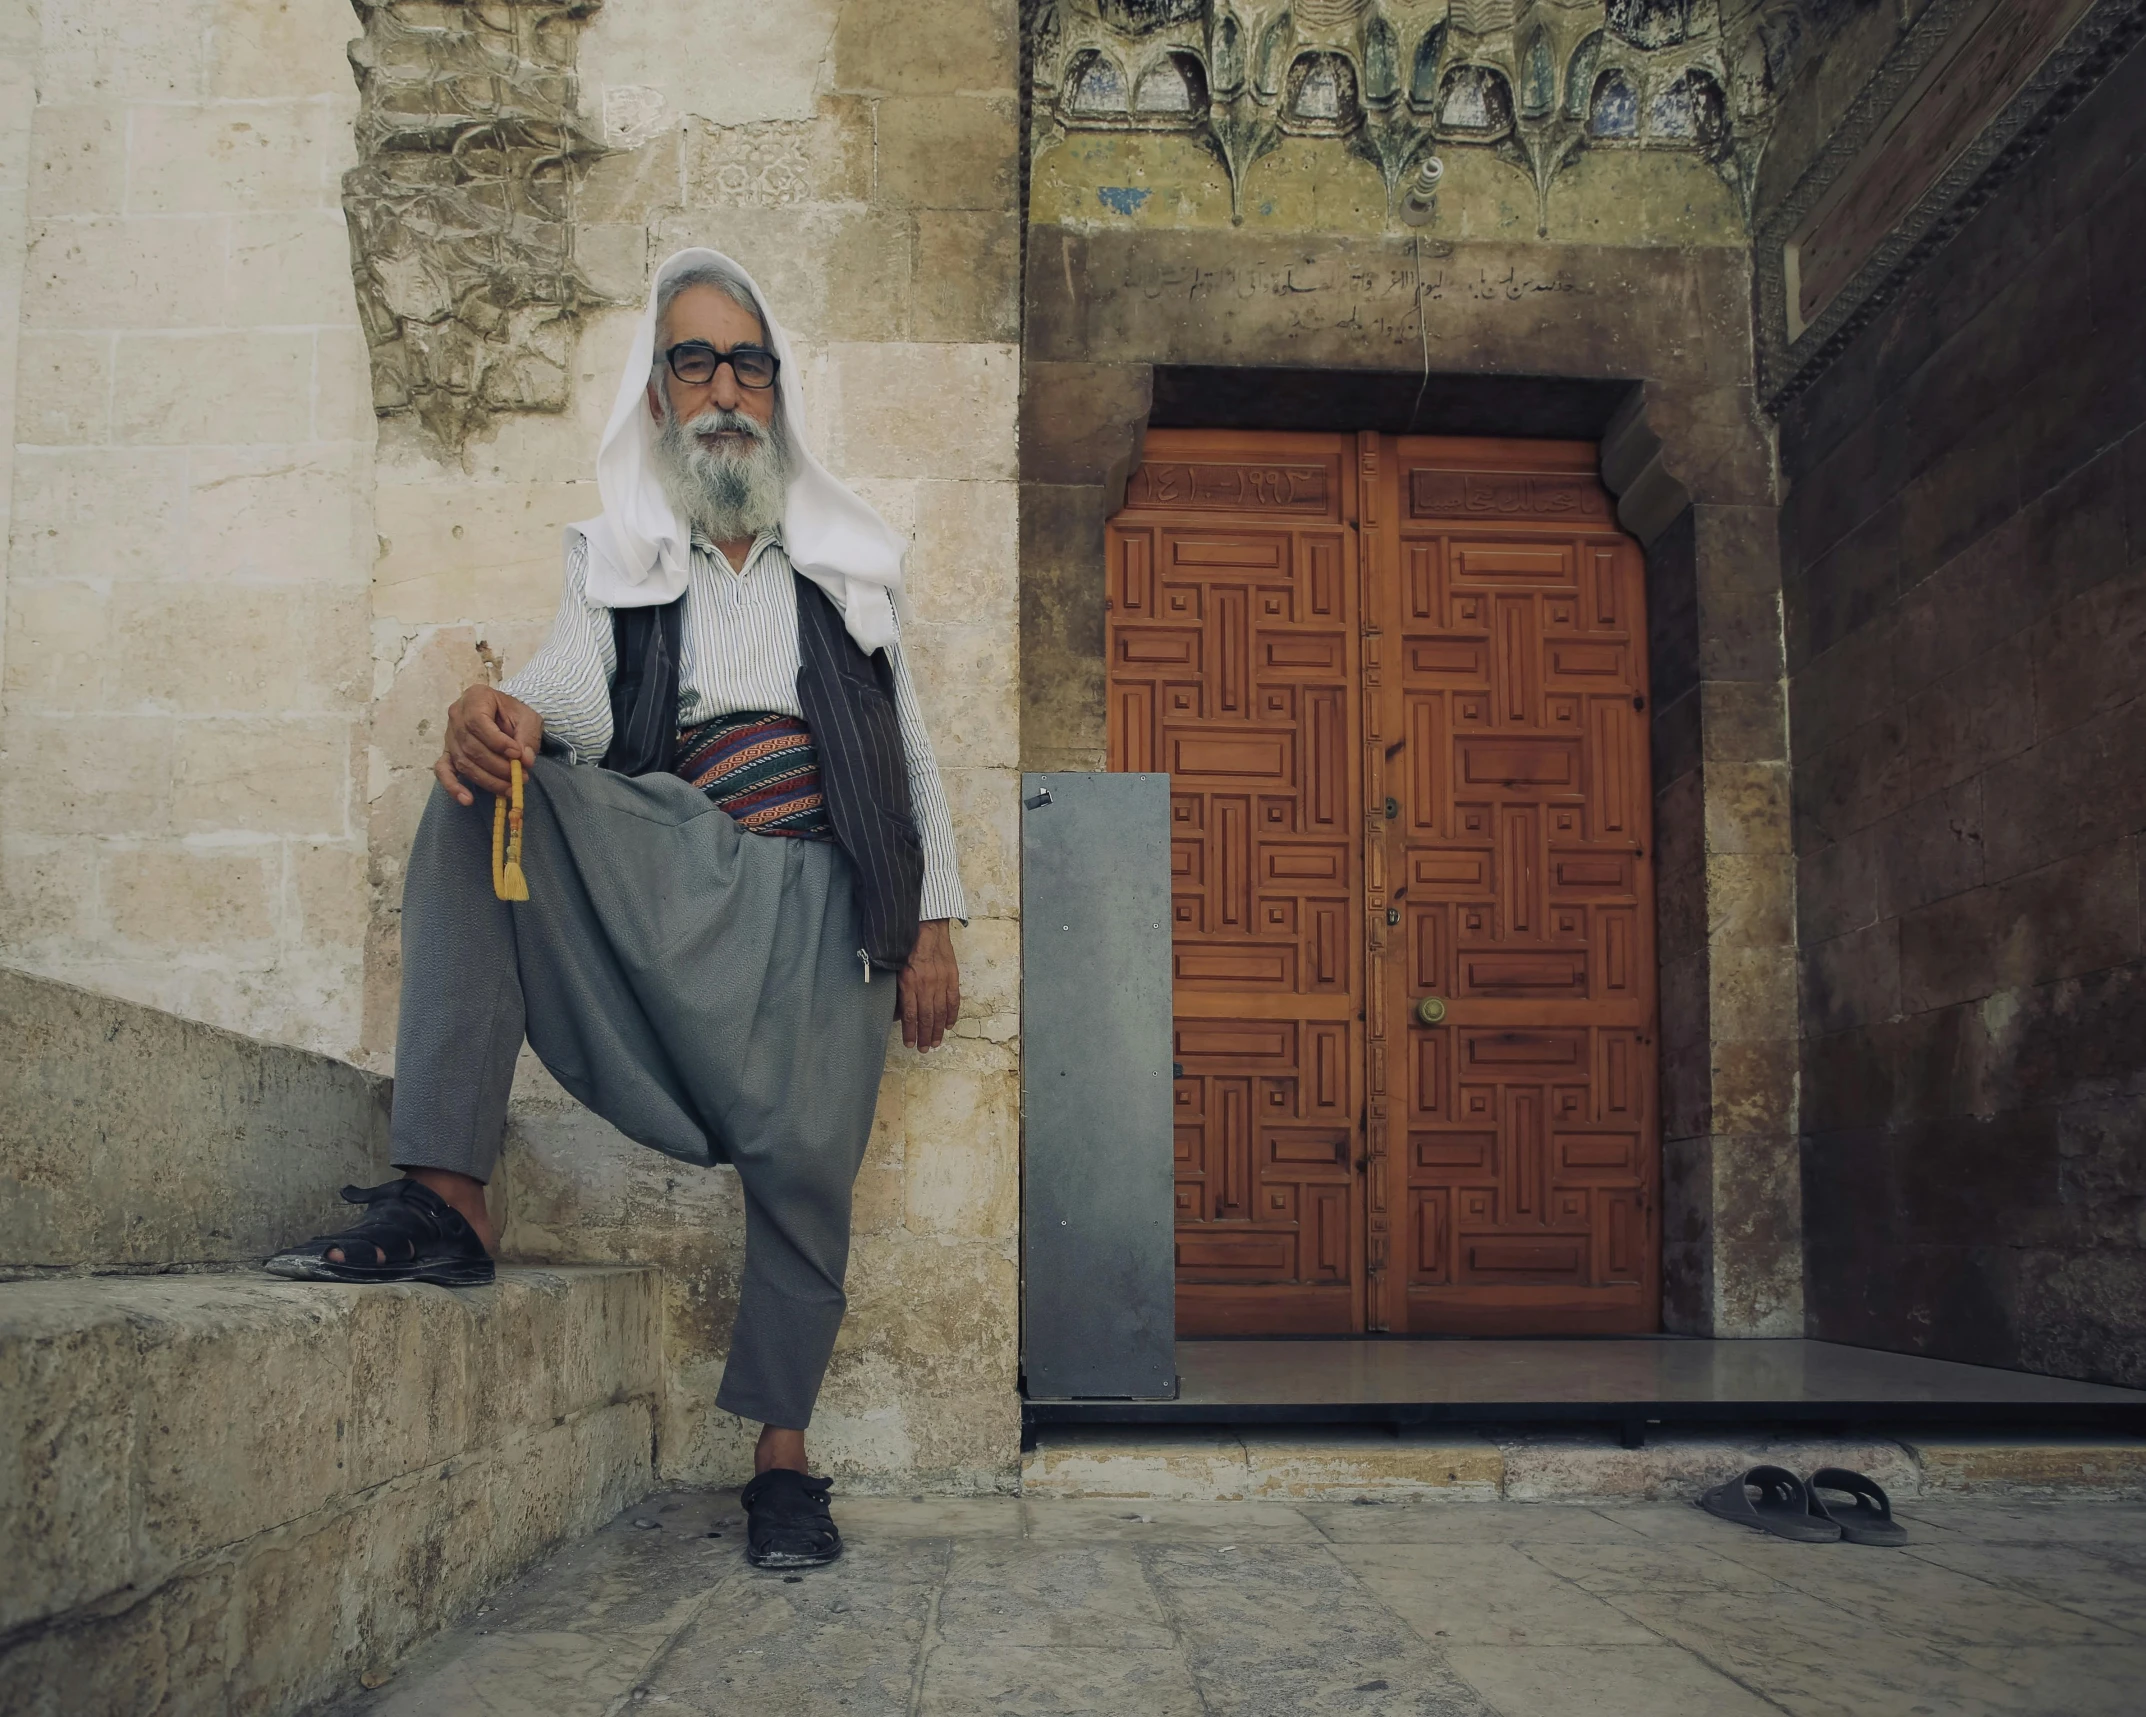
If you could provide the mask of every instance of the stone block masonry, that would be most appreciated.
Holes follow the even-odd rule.
[[[511,1270],[491,1289],[317,1287],[217,1275],[18,1283],[0,1288],[0,1531],[11,1552],[0,1574],[0,1708],[10,1712],[155,1710],[172,1716],[290,1711],[388,1671],[410,1646],[444,1626],[553,1542],[594,1528],[649,1488],[662,1307],[652,1271],[611,1269]]]
[[[0,153],[0,323],[16,415],[0,480],[10,518],[0,739],[0,962],[219,1026],[392,1070],[402,865],[456,692],[527,659],[558,600],[561,525],[596,511],[592,458],[650,267],[680,244],[716,244],[757,272],[794,335],[822,454],[912,540],[908,639],[952,804],[974,921],[958,933],[969,1006],[954,1044],[929,1060],[895,1051],[860,1200],[851,1325],[814,1435],[846,1482],[1003,1488],[1016,1468],[1017,775],[1018,9],[1011,0],[822,0],[774,11],[739,0],[536,0],[499,7],[50,0],[31,21],[0,26],[0,63],[28,94],[21,150]],[[745,1429],[712,1416],[742,1244],[734,1178],[650,1158],[579,1112],[531,1068],[497,1197],[510,1256],[665,1265],[664,1469],[688,1481],[740,1475]],[[273,1200],[219,1244],[245,1257],[297,1211]],[[24,1254],[30,1268],[75,1264],[73,1229]],[[204,1150],[182,1225],[230,1165]]]
[[[360,800],[371,674],[367,581],[372,428],[338,181],[353,156],[349,21],[330,6],[271,8],[214,0],[147,9],[57,0],[10,49],[35,76],[20,169],[20,296],[7,302],[15,406],[7,466],[6,667],[0,714],[0,959],[263,1037],[348,1053],[358,1046],[365,848]]]
[[[1601,1428],[1427,1427],[1394,1432],[1382,1427],[1056,1427],[1045,1427],[1023,1460],[1022,1495],[1032,1499],[1105,1499],[1149,1503],[1417,1503],[1466,1513],[1465,1504],[1694,1502],[1707,1488],[1757,1464],[1779,1465],[1805,1476],[1827,1465],[1862,1472],[1878,1481],[1897,1504],[1938,1495],[1997,1503],[2134,1499],[2146,1493],[2146,1441],[2133,1437],[1994,1432],[1854,1429],[1837,1436],[1800,1435],[1786,1429],[1652,1427],[1644,1449],[1622,1450]]]
[[[0,1712],[284,1711],[391,1667],[399,1654],[557,1540],[588,1529],[651,1483],[662,1358],[662,1293],[645,1267],[509,1271],[490,1289],[359,1288],[275,1283],[243,1267],[293,1238],[346,1225],[337,1187],[389,1178],[386,1081],[335,1059],[253,1039],[21,973],[0,977],[0,1460]]]
[[[2134,307],[2146,225],[2146,53],[2135,49],[1783,418],[1783,560],[1790,662],[1802,1003],[1805,1209],[1810,1334],[1834,1340],[2126,1384],[2146,1382],[2146,1193],[2138,1026],[2146,976],[2140,921],[2139,842],[2146,834],[2146,351]]]
[[[339,1231],[352,1212],[336,1195],[344,1183],[375,1184],[390,1177],[387,1081],[336,1060],[249,1038],[73,987],[0,969],[0,1273],[1,1278],[63,1272],[150,1270],[249,1263],[307,1234]]]

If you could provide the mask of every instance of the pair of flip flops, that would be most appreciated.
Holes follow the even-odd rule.
[[[1893,1520],[1888,1494],[1869,1477],[1840,1468],[1819,1469],[1807,1483],[1783,1467],[1764,1465],[1751,1468],[1741,1478],[1709,1489],[1699,1501],[1702,1509],[1726,1520],[1798,1542],[1846,1542],[1896,1547],[1907,1542],[1906,1530]]]

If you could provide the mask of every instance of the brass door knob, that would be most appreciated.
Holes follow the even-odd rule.
[[[1432,996],[1424,996],[1415,1004],[1414,1013],[1418,1023],[1428,1028],[1444,1023],[1447,1013],[1447,1005],[1443,999]]]

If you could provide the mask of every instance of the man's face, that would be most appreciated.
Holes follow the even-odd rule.
[[[702,340],[723,353],[740,344],[766,346],[766,335],[756,315],[710,285],[695,285],[680,291],[668,307],[657,340],[657,374],[649,384],[648,402],[652,417],[660,423],[664,415],[655,388],[665,387],[672,413],[682,424],[711,409],[739,412],[765,428],[772,424],[777,390],[741,387],[729,365],[719,365],[711,381],[695,385],[678,380],[661,355],[680,342]],[[746,451],[746,437],[735,430],[695,436],[701,446],[713,455],[734,457]]]
[[[777,390],[741,386],[731,365],[719,364],[707,382],[681,381],[662,354],[687,341],[703,342],[720,354],[763,343],[767,336],[757,315],[711,285],[685,287],[667,307],[658,334],[659,348],[646,398],[656,425],[652,450],[654,471],[677,517],[716,543],[735,547],[780,524],[786,500],[788,460],[777,415]]]

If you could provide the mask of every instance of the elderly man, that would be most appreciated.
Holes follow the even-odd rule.
[[[368,1211],[353,1228],[278,1252],[267,1268],[299,1280],[472,1282],[491,1280],[494,1237],[485,1199],[523,1036],[564,1088],[635,1140],[690,1162],[734,1164],[747,1206],[744,1285],[718,1406],[763,1425],[747,1490],[748,1556],[763,1567],[816,1566],[841,1553],[824,1480],[809,1477],[804,1435],[843,1313],[852,1187],[866,1147],[892,1016],[918,1051],[938,1046],[960,1005],[948,920],[964,916],[949,815],[897,632],[902,543],[812,456],[788,342],[747,275],[716,252],[675,254],[660,268],[597,460],[603,516],[568,530],[564,598],[545,646],[502,687],[471,686],[449,711],[447,745],[407,869],[393,1145],[402,1180],[344,1195]],[[508,794],[515,764],[527,770],[526,903],[497,898],[491,796]]]

